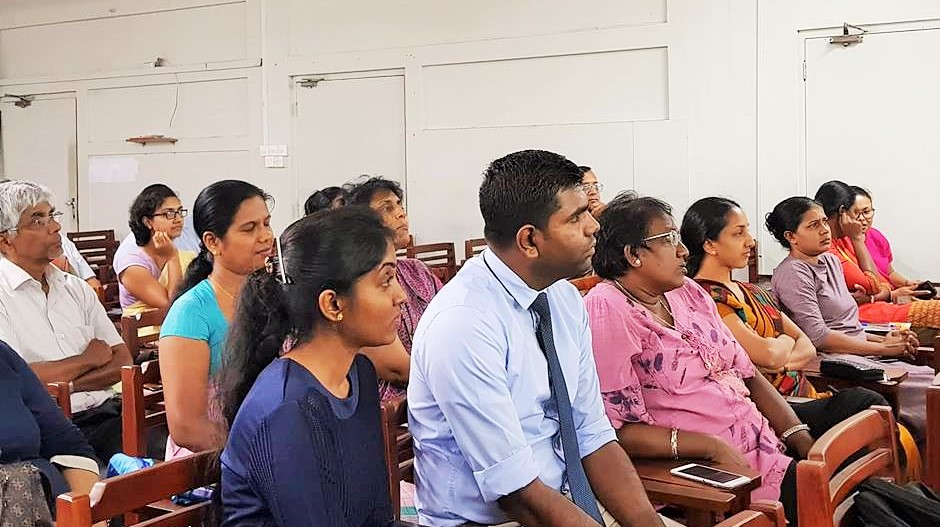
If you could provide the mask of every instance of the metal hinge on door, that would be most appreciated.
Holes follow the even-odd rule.
[[[317,87],[318,83],[326,79],[320,77],[318,78],[306,78],[299,81],[299,86],[306,88],[313,88]]]
[[[806,81],[807,77],[807,62],[804,60],[802,64],[802,73],[803,81]]]

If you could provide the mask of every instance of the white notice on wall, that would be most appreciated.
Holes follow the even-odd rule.
[[[120,183],[135,182],[138,172],[138,162],[136,158],[129,156],[93,156],[89,158],[88,177],[90,183]]]

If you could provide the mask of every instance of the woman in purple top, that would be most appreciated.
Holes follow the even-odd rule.
[[[829,252],[832,237],[827,217],[821,205],[808,197],[792,197],[778,204],[766,217],[766,227],[782,246],[789,250],[789,255],[773,271],[772,288],[781,305],[793,320],[807,335],[820,352],[867,356],[902,357],[913,355],[919,344],[915,335],[909,330],[896,331],[884,336],[865,333],[860,323],[857,303],[847,288],[839,259]],[[917,437],[922,437],[925,429],[925,389],[932,383],[934,372],[929,366],[916,366],[902,362],[893,362],[891,366],[905,369],[910,373],[899,389],[900,419],[911,427]],[[861,357],[852,359],[880,367],[880,363]]]
[[[759,470],[763,484],[752,493],[752,499],[780,500],[791,523],[796,520],[795,460],[804,458],[815,439],[836,423],[871,404],[885,403],[882,397],[866,390],[852,394],[852,404],[822,399],[791,407],[764,376],[757,374],[748,356],[719,317],[715,304],[707,292],[686,276],[687,248],[682,244],[668,204],[656,199],[627,193],[619,195],[602,211],[593,262],[595,273],[604,279],[585,296],[601,391],[610,420],[624,449],[632,456],[664,458],[697,458]]]
[[[398,279],[407,296],[397,325],[398,339],[390,345],[377,348],[366,348],[361,351],[372,360],[379,378],[380,399],[384,400],[404,395],[410,371],[410,354],[413,336],[419,320],[432,298],[441,287],[441,283],[419,259],[398,258]],[[351,205],[365,205],[378,213],[384,225],[393,231],[396,251],[407,247],[410,241],[409,222],[402,203],[403,192],[398,183],[379,177],[371,177],[349,187],[347,191],[347,203]]]

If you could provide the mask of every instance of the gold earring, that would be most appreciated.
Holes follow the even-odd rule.
[[[336,315],[336,320],[337,322],[342,321],[344,317],[343,312],[342,314],[341,312]]]

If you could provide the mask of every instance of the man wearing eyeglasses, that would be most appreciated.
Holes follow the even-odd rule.
[[[121,448],[121,405],[112,387],[120,380],[120,367],[131,364],[129,352],[91,287],[79,278],[64,272],[50,263],[62,253],[59,218],[63,214],[55,210],[51,193],[46,187],[27,181],[0,182],[0,252],[4,257],[0,262],[0,338],[19,353],[43,382],[68,382],[71,390],[72,420],[81,430],[101,460],[106,461]]]
[[[600,192],[604,189],[603,184],[599,182],[591,167],[587,166],[580,166],[579,169],[581,172],[581,186],[588,198],[588,209],[592,216],[597,218],[606,205],[601,200]]]

